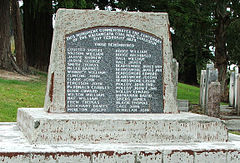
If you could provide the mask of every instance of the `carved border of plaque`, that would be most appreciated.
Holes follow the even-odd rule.
[[[65,76],[65,88],[66,112],[93,113],[163,113],[163,75],[162,71],[163,67],[163,46],[162,39],[148,32],[129,27],[119,26],[96,26],[75,31],[65,36],[66,71]]]

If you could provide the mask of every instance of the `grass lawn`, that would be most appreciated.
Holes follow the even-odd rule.
[[[240,131],[228,131],[233,134],[240,135]]]
[[[25,107],[29,108],[34,107],[43,107],[46,85],[46,81],[47,75],[42,73],[43,74],[38,74],[40,78],[38,80],[30,81],[5,80],[5,79],[0,78],[0,122],[7,122],[16,121],[17,108]]]
[[[178,88],[177,97],[178,99],[182,99],[189,100],[190,103],[193,104],[199,104],[200,88],[198,88],[198,87],[185,84],[181,83],[178,83]]]

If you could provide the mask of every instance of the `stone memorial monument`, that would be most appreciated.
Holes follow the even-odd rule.
[[[44,107],[46,111],[54,113],[71,112],[84,112],[133,113],[176,113],[177,111],[173,93],[174,85],[172,78],[172,56],[170,39],[166,32],[168,28],[167,20],[163,13],[158,23],[152,19],[150,22],[150,17],[158,18],[158,15],[152,14],[147,14],[143,16],[136,14],[130,14],[128,19],[122,12],[107,15],[100,11],[100,16],[96,11],[88,12],[79,15],[79,22],[75,21],[70,25],[64,12],[61,18],[57,17],[56,24],[56,30],[53,40],[54,44],[52,50],[49,72],[49,79],[47,89],[47,93]],[[102,17],[110,17],[103,22]]]
[[[0,160],[12,162],[22,160],[29,162],[164,162],[197,162],[205,160],[215,162],[230,160],[239,161],[238,155],[240,151],[240,142],[228,142],[228,134],[224,123],[219,119],[191,113],[179,113],[176,104],[176,94],[177,62],[173,59],[170,29],[167,13],[116,12],[88,10],[60,9],[57,13],[53,39],[44,108],[22,108],[18,110],[17,124],[11,124],[3,130],[10,134],[15,133],[17,138],[8,139],[3,135],[4,141],[9,143],[0,143]]]

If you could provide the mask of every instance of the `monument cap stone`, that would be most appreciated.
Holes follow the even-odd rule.
[[[127,12],[113,12],[107,11],[85,10],[59,9],[56,15],[56,21],[53,39],[48,77],[48,81],[44,107],[47,112],[109,112],[113,113],[117,112],[138,113],[177,113],[176,100],[174,90],[175,86],[173,80],[171,39],[170,34],[168,17],[167,13],[149,13]]]

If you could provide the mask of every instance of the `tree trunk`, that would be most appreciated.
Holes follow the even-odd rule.
[[[10,4],[9,0],[0,0],[0,13],[1,17],[0,30],[0,68],[5,69],[11,71],[13,70],[13,68],[11,64],[11,60],[9,56],[11,55],[10,48]]]
[[[197,71],[196,66],[195,59],[192,57],[187,56],[187,59],[183,59],[182,62],[182,66],[180,65],[182,70],[183,71],[179,72],[179,81],[189,84],[193,85],[197,85]]]
[[[218,21],[215,32],[215,49],[216,47],[215,54],[215,66],[218,70],[218,79],[221,85],[221,91],[220,89],[221,97],[221,101],[226,102],[228,102],[228,98],[227,77],[227,71],[228,59],[226,49],[226,34],[225,36],[226,30],[225,21],[223,17],[219,16],[218,19]]]
[[[52,1],[50,0],[42,1],[38,1],[24,0],[24,34],[26,50],[27,58],[28,65],[36,68],[43,71],[47,71],[48,67],[51,47],[52,35],[53,31],[52,26]]]
[[[21,20],[19,7],[18,2],[17,0],[11,0],[12,18],[12,24],[14,32],[15,47],[16,55],[16,63],[19,68],[20,69],[24,72],[26,72],[28,71],[28,67],[26,61],[26,56],[24,40],[23,33],[22,21]]]

